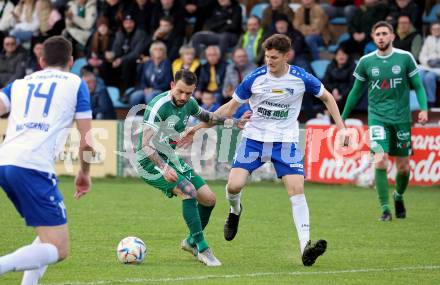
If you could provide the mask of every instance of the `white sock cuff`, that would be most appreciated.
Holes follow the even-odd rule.
[[[306,202],[305,194],[300,194],[292,196],[289,198],[293,206],[305,204]]]
[[[46,249],[48,256],[48,264],[50,264],[58,262],[59,258],[59,253],[57,248],[55,245],[48,243],[42,243],[39,245],[44,246],[45,250]]]
[[[237,194],[232,194],[228,192],[228,189],[226,184],[225,190],[226,194],[226,198],[229,200],[235,200],[240,199],[241,195],[241,192],[240,192]]]

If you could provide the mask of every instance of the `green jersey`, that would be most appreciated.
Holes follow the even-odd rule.
[[[374,52],[367,54],[361,58],[354,72],[354,77],[363,82],[368,82],[368,112],[369,120],[375,120],[388,123],[404,123],[411,122],[411,117],[409,93],[411,88],[409,78],[416,75],[418,71],[417,65],[412,55],[408,52],[394,48],[388,56],[381,56]]]
[[[174,156],[174,150],[182,132],[185,130],[189,117],[199,115],[202,111],[195,99],[191,97],[185,105],[181,107],[177,107],[174,103],[169,90],[157,96],[148,104],[144,114],[143,123],[157,131],[157,133],[153,140],[154,145],[161,156],[166,156],[168,159],[170,154]],[[139,155],[138,160],[141,161],[147,159],[142,150],[142,139],[143,131],[140,134],[137,150]]]

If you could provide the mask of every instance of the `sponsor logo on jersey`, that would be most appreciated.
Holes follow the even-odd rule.
[[[370,140],[374,141],[377,140],[384,140],[385,138],[385,131],[383,127],[384,126],[370,126],[369,130],[370,134]]]
[[[379,76],[380,72],[379,68],[378,67],[374,67],[371,69],[372,75],[373,76]]]
[[[271,92],[277,94],[284,94],[284,91],[281,89],[272,89]]]
[[[286,88],[286,92],[287,91],[289,95],[293,96],[294,94],[294,89],[292,88]]]
[[[407,131],[403,131],[401,130],[397,132],[397,138],[400,140],[408,141],[410,136],[410,132]]]
[[[401,67],[397,65],[394,65],[392,68],[392,72],[395,74],[400,74],[401,70]]]
[[[287,119],[289,111],[290,110],[270,110],[260,107],[257,109],[257,113],[261,116],[270,119],[280,120],[284,120]]]
[[[303,166],[303,165],[299,163],[295,163],[288,165],[292,168],[301,168],[302,170]]]
[[[401,78],[390,78],[392,79],[376,80],[371,82],[371,88],[372,90],[376,89],[381,90],[386,90],[396,88],[400,84],[402,84],[403,79]]]

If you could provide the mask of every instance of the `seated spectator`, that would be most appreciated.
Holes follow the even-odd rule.
[[[428,105],[433,106],[437,100],[436,95],[436,81],[440,74],[440,22],[436,22],[432,24],[430,29],[431,33],[424,41],[419,57],[419,60],[421,64],[421,75],[425,86],[428,99]]]
[[[250,16],[247,21],[245,34],[242,35],[238,41],[237,47],[241,47],[246,51],[249,61],[259,66],[263,63],[263,59],[264,53],[262,47],[263,37],[264,31],[260,24],[260,19],[255,16]]]
[[[364,53],[365,46],[372,40],[370,36],[372,27],[375,23],[379,21],[384,20],[388,13],[388,10],[386,5],[378,0],[364,0],[364,6],[356,10],[355,14],[352,19],[352,21],[348,23],[348,31],[350,34],[350,39],[341,43],[341,44],[348,53],[352,55],[354,54],[361,55]]]
[[[65,21],[62,17],[58,10],[55,8],[50,0],[38,0],[36,3],[36,8],[39,19],[39,33],[37,37],[34,36],[33,42],[36,39],[37,42],[41,42],[50,37],[56,35],[60,35],[65,28]]]
[[[185,14],[185,10],[180,0],[159,0],[161,1],[156,1],[157,3],[152,10],[150,26],[150,35],[154,34],[154,31],[157,30],[160,24],[160,20],[165,16],[169,16],[173,19],[173,23],[180,23],[175,26],[175,32],[180,36],[185,37],[186,22],[184,20]]]
[[[199,57],[203,48],[209,45],[218,45],[222,55],[226,54],[228,48],[235,46],[242,31],[242,12],[241,8],[236,0],[218,0],[215,6],[210,10],[205,23],[205,31],[201,31],[194,34],[192,38],[192,45],[196,49],[196,53]]]
[[[3,40],[5,36],[9,34],[9,30],[10,30],[12,26],[13,16],[14,4],[12,1],[8,0],[0,0],[0,42],[3,43]],[[2,50],[1,48],[0,51]]]
[[[10,35],[14,36],[20,44],[25,43],[30,41],[34,33],[38,32],[40,23],[35,3],[36,3],[36,0],[23,0],[18,3],[15,7],[13,13]]]
[[[201,100],[202,104],[201,107],[206,110],[210,112],[215,112],[220,106],[221,105],[216,102],[216,98],[214,94],[210,92],[206,92],[206,91],[202,93],[202,97]]]
[[[95,23],[97,11],[96,4],[96,0],[73,0],[68,3],[68,8],[65,14],[65,23],[66,27],[65,32],[66,37],[72,40],[72,45],[75,51],[84,51],[85,46],[88,40],[92,33],[92,28]]]
[[[327,29],[328,18],[324,11],[319,4],[315,4],[315,0],[302,0],[302,4],[300,8],[296,11],[295,17],[293,22],[295,29],[299,30],[305,37],[305,40],[310,49],[311,53],[312,60],[316,60],[319,59],[319,46],[327,45],[330,40],[330,34],[328,28]]]
[[[106,52],[110,51],[113,43],[114,38],[109,28],[108,23],[108,19],[103,16],[97,19],[96,25],[96,29],[89,40],[88,45],[86,49],[87,55],[87,63],[92,69],[94,73],[99,75],[105,82],[109,82],[111,79],[112,65],[105,58]]]
[[[327,5],[322,4],[322,7],[330,19],[332,19],[338,17],[342,17],[346,18],[347,22],[350,22],[353,17],[356,10],[355,1],[353,0],[330,0],[328,5],[327,3]]]
[[[223,86],[223,101],[225,102],[231,99],[236,87],[241,83],[245,76],[246,76],[252,71],[256,68],[256,65],[249,61],[246,53],[244,49],[240,48],[235,48],[232,54],[232,61],[227,67],[224,81]]]
[[[113,72],[112,73],[112,80],[106,84],[120,87],[121,92],[125,93],[125,90],[135,84],[136,74],[136,61],[140,56],[146,45],[146,36],[143,31],[136,28],[136,24],[131,14],[127,13],[124,17],[122,24],[122,29],[116,33],[111,52],[106,52],[105,57],[108,62],[112,63]],[[126,98],[122,100],[126,101]]]
[[[195,21],[193,29],[193,33],[195,33],[199,31],[203,28],[204,23],[210,10],[212,9],[216,2],[216,0],[182,0],[186,14],[185,15],[186,18],[195,18],[196,21]]]
[[[337,50],[334,58],[327,68],[322,82],[326,88],[333,96],[338,105],[339,110],[343,110],[348,95],[354,82],[353,72],[356,66],[354,62],[348,54],[340,46]]]
[[[179,50],[180,57],[173,61],[172,66],[172,70],[173,78],[177,71],[183,69],[189,70],[194,73],[199,77],[200,67],[200,61],[199,59],[195,57],[195,50],[193,47],[189,46],[182,46]]]
[[[24,49],[18,44],[16,38],[12,36],[5,36],[3,43],[3,51],[0,55],[0,88],[2,88],[13,81],[17,79],[22,78],[25,74],[25,59],[26,53]]]
[[[42,67],[40,66],[39,59],[42,57],[43,53],[43,44],[42,42],[38,42],[34,44],[33,49],[32,55],[28,57],[25,70],[26,70],[26,75],[30,74],[34,72],[42,70]]]
[[[305,38],[300,31],[296,30],[292,25],[287,19],[286,17],[280,16],[278,20],[276,21],[275,26],[275,32],[281,34],[288,36],[291,40],[292,44],[292,49],[293,51],[291,60],[288,62],[304,69],[309,73],[313,73],[310,63],[310,55],[308,47],[305,41]]]
[[[293,22],[294,16],[295,14],[291,8],[290,8],[287,0],[270,0],[269,5],[263,12],[262,18],[261,25],[264,31],[270,35],[274,33],[275,29],[275,22],[279,16],[285,16],[289,22]]]
[[[109,27],[110,31],[114,34],[119,30],[122,25],[124,15],[129,14],[131,15],[131,12],[126,10],[123,0],[105,0],[105,2],[99,1],[100,6],[98,9],[99,12],[98,17],[105,16],[109,21]]]
[[[227,66],[227,62],[221,59],[221,54],[220,50],[218,46],[208,46],[205,51],[206,63],[201,66],[200,74],[195,94],[194,95],[196,99],[200,101],[201,99],[202,92],[208,91],[214,94],[217,100],[217,103],[222,104],[222,88],[225,76]]]
[[[116,116],[112,101],[107,91],[107,89],[102,79],[96,77],[94,73],[86,71],[82,75],[82,79],[84,80],[88,87],[89,92],[91,96],[92,117],[95,119],[105,120],[116,119]]]
[[[178,57],[178,52],[184,41],[184,36],[180,35],[176,30],[174,26],[173,20],[170,16],[166,16],[161,18],[159,27],[154,31],[152,38],[153,41],[162,41],[167,47],[167,52],[168,50],[167,56],[170,61],[172,61]]]
[[[390,1],[389,10],[389,14],[386,20],[394,26],[398,25],[398,17],[404,14],[408,16],[416,29],[421,33],[422,27],[422,12],[420,8],[417,3],[412,0],[397,0],[393,1]]]
[[[155,4],[153,0],[135,0],[127,7],[124,9],[129,12],[133,17],[136,22],[139,29],[143,30],[147,33],[149,34],[151,29],[150,27],[151,23],[152,13]]]
[[[150,59],[143,63],[139,76],[140,80],[140,88],[131,95],[129,101],[131,106],[144,103],[148,104],[153,98],[169,89],[171,81],[173,80],[171,70],[171,66],[170,62],[167,58],[167,52],[165,44],[159,41],[152,43],[150,50]]]
[[[395,38],[393,42],[393,47],[401,49],[407,51],[411,53],[415,59],[419,58],[419,54],[421,49],[423,40],[421,35],[417,31],[412,24],[409,16],[405,14],[401,14],[398,18],[397,26],[395,34]]]

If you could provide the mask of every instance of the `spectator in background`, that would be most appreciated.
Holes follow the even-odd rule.
[[[42,57],[43,53],[43,43],[41,42],[36,42],[33,47],[33,51],[32,53],[28,58],[26,62],[25,72],[27,76],[28,75],[32,73],[37,71],[42,70],[42,68],[39,63],[39,58]]]
[[[0,42],[3,43],[3,40],[5,36],[9,34],[9,30],[11,29],[12,25],[13,18],[14,4],[11,0],[0,0]],[[1,52],[2,48],[2,46],[0,50]]]
[[[179,53],[180,57],[173,61],[172,66],[172,70],[173,78],[177,71],[181,70],[182,69],[190,70],[191,72],[195,73],[197,77],[199,77],[200,69],[200,61],[195,55],[195,50],[193,47],[189,46],[183,46],[179,49]]]
[[[193,29],[193,33],[200,31],[203,27],[206,20],[207,16],[212,8],[213,8],[216,2],[216,0],[182,0],[186,14],[185,14],[187,18],[192,18],[194,17],[196,21],[195,21]]]
[[[16,38],[20,44],[25,43],[30,41],[34,33],[38,32],[40,24],[38,15],[36,7],[36,0],[22,0],[16,5],[12,14],[13,15],[12,20],[10,34]]]
[[[419,60],[421,64],[421,75],[426,91],[428,99],[428,106],[434,106],[437,99],[436,96],[436,82],[440,75],[440,22],[436,22],[431,25],[430,29],[431,33],[425,40],[422,47],[421,51],[419,55]]]
[[[150,25],[151,25],[152,11],[154,10],[154,6],[155,4],[153,0],[133,0],[133,2],[126,8],[124,9],[127,11],[132,15],[134,19],[137,24],[138,29],[140,29],[144,31],[149,34],[151,30]]]
[[[353,17],[356,10],[355,1],[353,0],[330,0],[328,4],[327,5],[323,4],[321,5],[324,10],[330,19],[332,19],[338,17],[345,17],[347,22],[350,22]]]
[[[227,66],[227,62],[221,59],[221,54],[220,50],[218,46],[208,46],[205,51],[206,63],[201,66],[200,75],[195,94],[195,98],[200,102],[202,93],[206,91],[213,93],[216,97],[217,103],[221,104],[223,100],[222,99],[222,88],[225,76]]]
[[[183,37],[185,36],[186,22],[184,21],[185,15],[185,10],[183,6],[179,0],[160,0],[153,8],[151,16],[150,29],[150,34],[154,34],[154,31],[157,30],[160,24],[160,20],[165,16],[168,16],[172,18],[174,23],[180,23],[175,26],[175,31],[178,35]]]
[[[92,69],[94,73],[99,75],[99,77],[103,78],[104,82],[109,82],[111,79],[112,65],[105,58],[105,53],[111,50],[114,38],[109,28],[109,22],[107,18],[102,16],[96,20],[96,28],[89,41],[86,49],[87,55],[87,63]]]
[[[242,12],[241,8],[236,0],[218,0],[216,4],[210,12],[206,19],[205,26],[206,30],[195,33],[192,38],[192,46],[196,49],[196,53],[199,57],[204,47],[211,45],[218,45],[222,55],[226,54],[228,48],[235,46],[237,43],[238,39],[242,32]]]
[[[152,39],[154,41],[161,41],[166,44],[167,50],[167,57],[171,62],[179,56],[178,52],[184,41],[184,36],[180,35],[175,28],[173,21],[173,18],[169,16],[165,16],[160,20],[160,24],[153,34]]]
[[[313,73],[310,63],[310,56],[309,49],[305,41],[305,38],[301,32],[295,29],[285,16],[280,16],[278,20],[276,21],[275,26],[275,33],[283,34],[287,36],[291,39],[293,53],[291,55],[293,56],[289,62],[290,63],[300,67],[304,69],[309,73]],[[269,37],[270,35],[266,36]]]
[[[0,88],[2,88],[11,82],[17,79],[22,78],[25,74],[25,61],[26,53],[24,49],[18,44],[16,38],[12,36],[5,36],[3,43],[3,51],[0,55]]]
[[[86,71],[82,73],[82,78],[87,85],[91,97],[91,101],[92,115],[93,119],[106,120],[116,119],[116,116],[112,101],[107,91],[107,89],[102,79],[96,77],[96,75],[92,72]]]
[[[364,5],[357,9],[352,19],[348,24],[348,31],[350,34],[350,39],[341,43],[345,50],[351,55],[357,54],[358,55],[363,55],[365,47],[368,43],[372,41],[370,36],[372,27],[375,23],[379,21],[384,20],[388,13],[388,9],[385,4],[378,0],[365,0]]]
[[[223,102],[227,102],[231,99],[236,87],[241,83],[245,76],[247,76],[250,72],[256,68],[255,64],[249,61],[245,50],[241,48],[236,48],[232,53],[232,61],[227,67],[222,89],[223,97]]]
[[[68,8],[65,14],[65,23],[66,27],[65,32],[65,36],[71,40],[73,49],[74,50],[73,55],[77,54],[79,51],[83,52],[85,48],[87,42],[92,33],[92,28],[95,24],[97,12],[96,0],[73,0],[68,3]]]
[[[411,53],[415,59],[418,59],[421,50],[423,38],[414,27],[411,22],[411,20],[409,16],[405,14],[401,14],[398,18],[397,23],[397,27],[395,33],[395,38],[393,42],[393,47],[401,49],[407,51]]]
[[[279,16],[283,15],[283,16],[287,17],[288,21],[291,22],[293,21],[295,14],[288,4],[288,0],[270,0],[269,5],[263,12],[262,18],[261,25],[264,31],[270,35],[274,33],[275,27],[275,22]]]
[[[206,91],[202,93],[201,102],[202,103],[201,107],[206,110],[210,112],[215,112],[220,106],[221,105],[216,102],[216,98],[214,94]]]
[[[39,19],[39,34],[36,38],[34,33],[33,42],[42,42],[46,39],[52,36],[56,35],[60,35],[65,28],[65,21],[62,17],[58,10],[55,8],[50,0],[38,0],[36,3],[36,8]]]
[[[353,72],[356,66],[355,63],[349,55],[345,52],[343,48],[339,47],[336,52],[335,57],[332,61],[327,68],[322,82],[326,88],[333,96],[335,100],[338,105],[339,110],[343,110],[348,95],[354,82]]]
[[[99,13],[98,17],[102,16],[106,17],[109,21],[109,26],[110,30],[114,35],[119,30],[122,25],[123,19],[124,14],[130,14],[130,11],[125,11],[124,13],[125,7],[123,0],[105,0],[105,2],[101,2],[101,1],[98,3],[103,3],[101,7],[99,8],[98,9]]]
[[[263,63],[263,59],[264,53],[261,45],[263,40],[264,35],[264,31],[260,23],[260,19],[255,16],[250,16],[247,20],[246,29],[245,33],[241,35],[238,41],[237,47],[241,47],[246,51],[249,61],[259,66]]]
[[[169,89],[170,84],[173,79],[171,71],[171,66],[170,62],[167,58],[167,49],[164,43],[157,41],[152,44],[150,48],[150,59],[148,60],[142,65],[139,76],[140,82],[140,89],[132,93],[129,100],[129,104],[132,106],[143,103],[147,104],[157,95]]]
[[[295,17],[293,22],[295,29],[299,30],[305,37],[305,40],[310,49],[311,53],[312,60],[316,60],[319,59],[319,46],[326,45],[330,42],[330,34],[327,26],[328,18],[326,14],[319,4],[316,4],[314,0],[302,0],[302,4],[300,8],[296,11]]]
[[[143,31],[136,28],[136,24],[131,15],[132,14],[126,13],[122,25],[122,29],[116,33],[115,39],[111,51],[105,53],[106,60],[111,63],[113,68],[111,85],[118,86],[123,94],[127,88],[134,86],[136,77],[136,60],[139,58],[147,43],[145,34]],[[127,98],[123,97],[122,101],[126,101]]]
[[[397,26],[399,16],[403,15],[408,15],[415,28],[421,33],[422,27],[422,12],[419,7],[417,3],[412,0],[396,0],[392,1],[389,1],[389,14],[386,20],[394,26]]]

